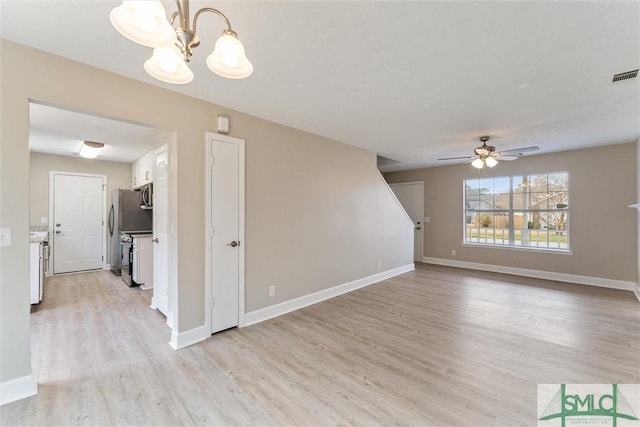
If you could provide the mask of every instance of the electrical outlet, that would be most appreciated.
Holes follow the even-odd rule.
[[[378,267],[380,270],[381,266],[381,260],[378,260]]]
[[[271,285],[270,287],[269,285],[268,291],[269,297],[271,297],[275,296],[275,285]]]
[[[457,254],[455,249],[452,249],[451,251],[451,255],[453,256],[457,256],[455,255]]]
[[[48,222],[47,217],[41,217],[40,221],[42,225],[43,224],[47,224]]]

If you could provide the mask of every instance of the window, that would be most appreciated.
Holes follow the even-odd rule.
[[[569,222],[568,205],[569,201],[568,172],[557,172],[531,175],[474,179],[464,181],[464,196],[465,210],[464,243],[509,247],[517,247],[541,249],[569,250],[568,226]]]

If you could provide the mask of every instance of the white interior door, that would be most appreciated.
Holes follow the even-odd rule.
[[[209,170],[208,177],[210,194],[208,198],[209,221],[211,226],[209,272],[210,288],[211,334],[239,325],[239,316],[244,307],[244,301],[242,293],[244,276],[244,158],[244,140],[208,133]]]
[[[409,182],[405,183],[389,184],[392,190],[411,219],[414,224],[414,261],[418,262],[422,262],[423,244],[423,220],[424,205],[423,201],[424,195],[424,187],[423,182]]]
[[[102,268],[103,263],[104,205],[103,207],[104,193],[103,186],[105,177],[53,173],[53,225],[52,232],[53,242],[54,274],[82,271]]]
[[[168,205],[167,201],[168,177],[167,173],[168,169],[168,162],[167,149],[166,146],[156,151],[153,192],[153,208],[154,262],[154,283],[152,303],[152,307],[156,308],[168,317],[168,300],[168,279],[169,275],[168,264]]]

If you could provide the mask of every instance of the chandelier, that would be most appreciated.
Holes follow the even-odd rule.
[[[144,63],[145,71],[155,78],[168,83],[179,84],[189,83],[193,78],[193,74],[187,65],[192,55],[192,49],[198,47],[200,43],[196,30],[198,19],[202,13],[209,12],[216,14],[223,19],[227,27],[216,42],[214,50],[206,59],[207,67],[215,73],[226,78],[237,79],[248,77],[253,72],[253,66],[247,58],[243,47],[226,16],[217,9],[207,7],[198,10],[190,23],[189,0],[175,0],[177,9],[168,19],[161,1],[141,0],[124,0],[121,5],[113,9],[110,14],[111,23],[122,35],[141,45],[154,48],[152,57]]]

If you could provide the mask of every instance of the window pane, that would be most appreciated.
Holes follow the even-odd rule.
[[[498,193],[500,194],[495,194],[494,199],[494,209],[499,210],[509,210],[510,208],[510,194],[508,193]]]
[[[568,173],[556,173],[554,174],[548,174],[548,187],[549,191],[564,191],[568,192]]]
[[[547,192],[530,192],[528,200],[528,206],[523,206],[522,209],[535,209],[539,210],[548,209],[548,202],[549,196]]]
[[[568,249],[568,235],[567,231],[568,217],[568,212],[563,210],[559,212],[514,212],[514,246],[549,248],[557,248]]]
[[[485,178],[465,181],[465,241],[483,244],[527,247],[534,248],[555,248],[568,249],[568,174],[563,172],[547,174],[537,174],[508,177]]]
[[[529,176],[529,180],[530,188],[532,192],[547,192],[547,175],[545,174],[543,175],[533,175]]]
[[[512,179],[512,190],[514,194],[518,194],[522,192],[525,187],[523,184],[524,177],[520,176],[514,176]]]

